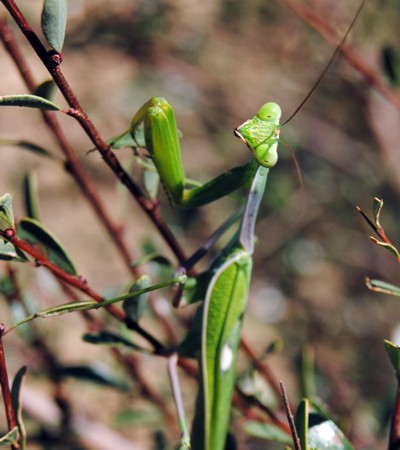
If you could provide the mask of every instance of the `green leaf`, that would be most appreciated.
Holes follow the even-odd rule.
[[[12,200],[11,194],[7,193],[0,197],[0,230],[4,230],[8,228],[14,228],[14,218]]]
[[[20,442],[21,450],[24,450],[26,446],[26,432],[22,417],[22,406],[20,396],[21,398],[21,388],[26,374],[27,368],[26,366],[22,366],[18,371],[14,379],[12,386],[11,393],[12,399],[13,409],[15,413],[20,438]]]
[[[382,63],[385,73],[389,79],[392,86],[398,88],[399,88],[400,84],[400,58],[398,53],[394,47],[390,46],[385,46],[381,52],[381,59]]]
[[[98,308],[99,303],[92,300],[85,300],[81,301],[77,301],[63,304],[56,306],[40,311],[36,312],[15,324],[14,327],[15,328],[21,325],[37,318],[49,318],[66,314],[79,311],[84,311]]]
[[[101,302],[97,302],[92,300],[86,300],[66,303],[37,312],[16,323],[13,328],[15,328],[36,318],[47,318],[78,311],[85,311],[95,309],[99,309],[137,296],[143,293],[148,292],[166,287],[176,283],[184,284],[186,281],[186,275],[178,275],[171,280],[164,281],[152,286],[143,289],[136,294],[129,293],[121,296],[105,300]]]
[[[308,399],[303,398],[300,403],[296,413],[295,422],[296,428],[300,441],[302,449],[308,449],[308,426],[309,408],[309,404]]]
[[[0,260],[9,261],[14,260],[12,261],[21,262],[26,262],[29,260],[28,259],[22,251],[17,248],[10,242],[5,241],[2,239],[0,239]]]
[[[135,426],[158,426],[163,419],[161,414],[158,409],[152,409],[148,410],[142,409],[133,409],[129,408],[118,412],[114,418],[114,422],[116,425],[121,427],[128,426],[134,427]]]
[[[202,316],[203,314],[202,309],[203,305],[199,308],[198,308],[191,323],[191,325],[185,337],[179,346],[177,350],[178,354],[183,357],[190,358],[194,358],[198,356],[200,352],[201,346],[202,322]]]
[[[380,216],[380,215],[383,205],[383,200],[379,199],[376,197],[375,196],[373,203],[373,211],[375,223],[378,228],[381,228],[380,221],[379,222]]]
[[[38,221],[40,220],[39,204],[38,185],[37,175],[35,171],[31,171],[25,175],[23,182],[23,186],[25,206],[27,216]]]
[[[88,333],[84,334],[82,338],[85,342],[93,344],[102,345],[106,345],[114,347],[127,347],[132,348],[136,350],[143,351],[147,352],[147,350],[135,344],[121,335],[112,332],[106,331],[100,331],[98,332]]]
[[[41,18],[41,25],[44,36],[52,48],[58,52],[61,53],[64,41],[67,16],[67,0],[44,0],[44,3]]]
[[[398,250],[391,244],[386,242],[380,241],[374,237],[372,236],[370,236],[370,240],[376,244],[388,250],[398,259],[400,259],[400,254]]]
[[[156,252],[152,252],[142,256],[142,257],[138,258],[131,262],[131,267],[139,267],[150,262],[153,262],[164,266],[171,267],[172,265],[171,261],[169,259],[162,255]]]
[[[25,218],[20,221],[17,232],[19,237],[32,243],[33,244],[41,244],[46,252],[48,259],[66,272],[72,275],[76,275],[77,271],[71,259],[67,253],[64,247],[56,236],[35,219]]]
[[[20,95],[12,95],[0,96],[0,106],[14,106],[34,108],[46,110],[59,111],[61,108],[54,103],[44,98],[35,95],[25,94]]]
[[[7,447],[12,445],[17,442],[18,436],[19,436],[18,432],[18,428],[17,426],[15,427],[5,435],[0,438],[0,447]]]
[[[249,421],[244,424],[244,430],[248,435],[262,439],[283,444],[287,445],[291,445],[292,441],[291,436],[283,431],[278,426],[271,424],[262,423],[254,421]]]
[[[138,146],[137,142],[135,141],[128,130],[128,131],[125,132],[119,135],[113,137],[107,140],[107,144],[112,148],[116,150],[118,150],[124,148],[137,148]]]
[[[308,432],[309,448],[314,448],[320,450],[354,450],[353,446],[350,443],[339,428],[332,421],[328,420],[329,421],[324,421],[310,427]]]
[[[394,285],[380,280],[366,278],[365,281],[367,288],[375,292],[384,293],[390,295],[396,296],[400,296],[400,287]]]
[[[205,271],[193,277],[189,277],[187,282],[185,286],[185,291],[183,297],[183,304],[186,305],[193,304],[198,302],[204,300],[212,274],[210,271]]]
[[[46,99],[49,100],[52,98],[56,85],[53,79],[48,79],[50,80],[46,80],[40,84],[36,87],[32,94]]]
[[[112,387],[125,391],[129,389],[129,385],[123,380],[118,377],[117,376],[112,368],[104,364],[96,363],[97,364],[85,365],[76,365],[62,366],[59,370],[59,374],[64,377],[72,377],[80,380],[93,382],[100,385]]]
[[[306,346],[302,351],[301,360],[301,366],[300,377],[301,389],[303,397],[308,398],[315,396],[315,379],[314,354],[314,350],[310,346]]]
[[[35,153],[39,156],[44,156],[52,159],[55,160],[60,159],[54,155],[49,151],[40,146],[37,145],[28,141],[22,140],[0,140],[0,146],[14,146],[21,147],[21,148],[32,152]]]
[[[124,310],[126,314],[131,320],[138,323],[143,314],[147,304],[149,295],[150,294],[146,293],[131,298],[124,301],[122,305]],[[144,289],[150,286],[150,277],[146,275],[142,275],[130,288],[128,293],[133,293],[139,290]]]
[[[397,374],[400,374],[400,347],[391,342],[387,340],[384,340],[384,346],[391,363],[393,367]]]

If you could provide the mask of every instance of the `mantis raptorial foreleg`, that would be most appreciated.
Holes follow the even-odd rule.
[[[146,146],[154,163],[163,185],[175,203],[183,207],[197,207],[216,200],[229,194],[244,185],[250,184],[259,165],[271,167],[277,163],[277,149],[279,133],[279,122],[281,111],[277,103],[266,103],[254,118],[246,122],[235,130],[235,134],[243,139],[255,156],[246,164],[227,171],[201,186],[188,188],[182,162],[177,129],[173,110],[166,100],[161,98],[152,98],[140,108],[131,121],[130,131],[134,139],[139,126],[144,122],[144,129]]]
[[[236,361],[240,339],[242,322],[248,297],[252,268],[252,254],[254,246],[254,228],[260,203],[265,189],[269,169],[259,166],[252,183],[246,205],[245,211],[238,231],[222,255],[210,269],[212,275],[209,281],[202,310],[201,348],[199,362],[201,374],[201,379],[192,434],[192,448],[196,450],[220,450],[224,449],[230,415],[230,406],[235,379]]]

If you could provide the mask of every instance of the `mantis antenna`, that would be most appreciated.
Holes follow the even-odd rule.
[[[351,30],[354,26],[359,18],[368,0],[363,0],[357,11],[357,12],[343,37],[333,53],[330,59],[324,69],[319,76],[313,87],[295,110],[281,125],[282,126],[286,124],[293,119],[312,95],[319,86],[341,51],[348,36]]]

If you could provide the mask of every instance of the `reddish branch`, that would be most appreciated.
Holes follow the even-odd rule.
[[[49,128],[57,140],[66,158],[65,169],[72,175],[93,208],[124,260],[130,272],[136,276],[138,276],[137,270],[130,265],[133,257],[128,250],[126,245],[123,241],[120,228],[112,221],[86,171],[81,163],[77,154],[67,139],[60,126],[55,113],[50,111],[41,110],[42,117]],[[13,37],[12,32],[5,18],[0,18],[0,36],[6,49],[13,60],[30,92],[33,92],[37,86],[21,52]]]
[[[87,115],[63,74],[59,65],[60,59],[54,58],[54,52],[48,52],[39,39],[13,0],[2,0],[2,2],[9,12],[49,72],[70,107],[69,114],[77,120],[106,163],[120,181],[124,184],[159,231],[181,264],[186,260],[184,253],[175,237],[160,215],[159,203],[148,200],[139,187],[131,178],[121,165],[115,155],[101,136],[99,132]]]
[[[4,324],[0,324],[0,383],[3,397],[8,428],[9,432],[17,426],[12,400],[11,393],[9,385],[8,375],[5,358],[2,336],[5,330]],[[12,446],[12,450],[16,450],[21,447],[17,444]]]
[[[27,242],[20,239],[15,235],[15,230],[11,229],[7,229],[4,231],[0,231],[1,235],[15,246],[35,259],[36,265],[45,267],[49,270],[60,280],[80,290],[98,303],[105,301],[103,297],[91,288],[84,277],[72,275],[66,272],[54,264],[37,249]],[[148,341],[153,347],[154,354],[165,354],[166,351],[163,345],[153,336],[141,327],[139,324],[128,319],[124,312],[113,305],[109,305],[104,308],[118,320],[125,323],[131,329],[135,331]]]

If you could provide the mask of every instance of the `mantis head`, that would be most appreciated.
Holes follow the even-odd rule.
[[[234,130],[234,134],[243,140],[254,155],[260,165],[271,168],[276,164],[278,158],[277,149],[280,129],[279,122],[281,115],[281,108],[275,102],[270,102],[263,105],[255,116],[251,119],[245,122]]]

